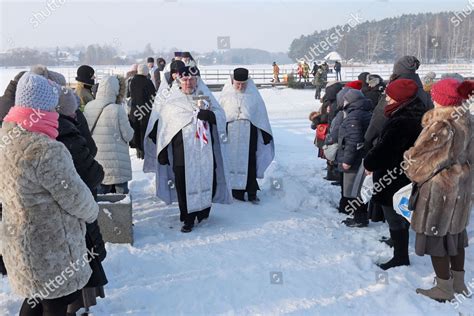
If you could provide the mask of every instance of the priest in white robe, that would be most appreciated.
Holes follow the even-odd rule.
[[[237,68],[224,87],[219,101],[226,114],[228,137],[228,161],[233,197],[238,200],[245,201],[245,196],[247,192],[247,200],[257,205],[259,201],[257,194],[259,187],[257,180],[264,177],[264,173],[274,159],[275,151],[273,136],[265,104],[253,80],[249,78],[249,71],[244,68]]]
[[[179,71],[178,84],[174,84],[171,88],[169,97],[160,105],[157,130],[156,149],[158,160],[156,180],[157,196],[168,204],[177,201],[180,209],[180,219],[184,224],[181,231],[185,233],[192,231],[196,221],[200,222],[208,218],[213,202],[217,203],[230,204],[232,199],[226,156],[226,142],[227,138],[225,113],[210,91],[193,69],[189,67],[181,67]]]

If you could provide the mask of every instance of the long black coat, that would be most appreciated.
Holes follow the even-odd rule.
[[[129,120],[134,131],[134,136],[130,144],[131,148],[136,148],[142,151],[144,150],[144,146],[143,142],[149,119],[151,112],[151,107],[153,103],[153,99],[156,93],[155,87],[152,81],[145,76],[141,75],[135,75],[130,83],[131,111],[130,109]]]
[[[373,172],[373,177],[374,183],[379,183],[382,189],[378,192],[374,192],[372,199],[374,202],[391,207],[393,195],[404,186],[410,183],[402,168],[403,155],[406,150],[413,146],[422,129],[421,122],[423,114],[427,111],[426,107],[419,98],[410,101],[401,108],[392,114],[383,127],[379,140],[366,156],[364,162],[365,169]]]
[[[104,172],[102,166],[94,159],[97,149],[88,129],[81,133],[85,125],[70,117],[61,115],[59,117],[59,125],[58,129],[59,133],[57,140],[63,143],[69,151],[72,157],[74,165],[78,174],[91,191],[94,196],[96,196],[96,190],[98,186],[102,181],[104,177]],[[106,255],[105,243],[104,243],[97,220],[94,222],[86,225],[86,242],[87,248],[99,256],[91,258],[90,265],[93,272],[86,286],[87,287],[93,287],[102,286],[108,283],[106,276],[101,263],[105,259]],[[82,113],[79,113],[79,121],[81,120]]]

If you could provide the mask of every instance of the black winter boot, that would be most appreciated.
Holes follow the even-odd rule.
[[[394,267],[410,265],[409,257],[408,253],[409,231],[407,227],[406,229],[394,231],[390,229],[390,234],[394,244],[394,257],[387,262],[382,264],[378,264],[379,267],[384,270],[387,270]]]

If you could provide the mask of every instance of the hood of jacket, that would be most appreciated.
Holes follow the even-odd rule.
[[[344,105],[345,103],[344,109],[349,113],[355,110],[372,111],[374,107],[371,101],[363,95],[363,94],[360,90],[350,89],[344,96]]]

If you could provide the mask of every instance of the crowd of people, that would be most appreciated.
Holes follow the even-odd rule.
[[[229,204],[235,201],[259,204],[257,179],[263,178],[275,155],[275,143],[264,100],[244,67],[234,69],[217,100],[202,79],[196,63],[189,52],[177,52],[169,64],[162,58],[148,58],[145,63],[133,65],[126,76],[109,75],[97,82],[94,69],[86,64],[78,67],[75,90],[69,88],[63,75],[38,64],[14,76],[0,99],[1,145],[0,189],[2,232],[0,272],[8,275],[12,290],[24,298],[19,315],[73,315],[83,307],[86,311],[105,295],[104,287],[108,282],[102,263],[107,255],[97,218],[98,211],[97,194],[129,193],[128,183],[132,178],[130,148],[134,148],[138,159],[143,159],[143,171],[156,174],[156,196],[168,204],[178,202],[182,233],[191,233],[196,225],[209,218],[213,203]],[[396,62],[388,85],[377,74],[361,73],[358,80],[343,84],[337,80],[325,84],[320,111],[310,113],[319,157],[327,161],[327,179],[342,189],[338,211],[349,215],[344,224],[352,228],[368,227],[370,221],[387,221],[391,238],[382,240],[394,248],[394,257],[379,267],[385,270],[409,264],[409,227],[416,231],[415,252],[419,255],[430,255],[438,284],[433,288],[416,292],[441,301],[452,300],[455,294],[468,294],[464,279],[464,249],[468,244],[466,229],[470,215],[472,186],[471,163],[471,115],[462,102],[473,94],[474,84],[457,75],[449,75],[438,81],[432,72],[421,81],[416,72],[421,63],[415,57],[405,56]],[[392,201],[397,191],[413,181],[411,223],[395,211]],[[360,196],[362,179],[371,175],[374,191],[368,204]],[[316,71],[325,83],[328,66],[323,64]]]
[[[416,292],[439,301],[452,301],[455,295],[472,296],[464,281],[465,247],[469,246],[466,228],[470,219],[472,187],[472,138],[471,115],[467,99],[474,94],[474,82],[465,80],[459,74],[446,74],[437,82],[435,73],[429,73],[421,80],[417,72],[421,62],[413,56],[404,56],[395,63],[387,85],[378,74],[361,73],[357,80],[343,84],[338,81],[329,82],[326,86],[319,111],[310,112],[311,128],[316,130],[315,144],[318,149],[318,156],[327,161],[327,174],[325,178],[342,189],[338,212],[349,215],[342,223],[351,228],[366,228],[370,221],[385,221],[388,225],[390,237],[379,240],[393,248],[393,258],[386,262],[377,264],[383,270],[410,265],[409,252],[409,232],[410,226],[416,233],[415,254],[430,256],[436,276],[436,286],[430,289],[417,289]],[[393,201],[396,194],[411,183],[412,188],[408,196],[411,221],[395,210]],[[366,178],[371,178],[369,201],[363,198]]]
[[[75,90],[68,87],[64,76],[38,64],[15,76],[0,99],[1,123],[0,177],[1,225],[0,273],[8,276],[12,290],[24,298],[19,315],[71,316],[82,309],[86,312],[97,303],[96,299],[105,297],[104,287],[108,282],[102,263],[107,254],[97,218],[99,210],[97,202],[98,194],[129,193],[128,183],[132,178],[130,148],[135,149],[137,158],[144,160],[144,172],[156,173],[156,195],[166,203],[178,202],[183,233],[190,233],[196,224],[208,219],[213,203],[231,204],[234,200],[259,205],[257,179],[262,177],[275,156],[274,140],[265,104],[249,74],[248,68],[235,68],[218,101],[201,78],[197,65],[189,52],[176,52],[170,65],[162,58],[148,58],[146,63],[133,65],[126,76],[109,75],[96,82],[95,71],[90,65],[78,67]]]

